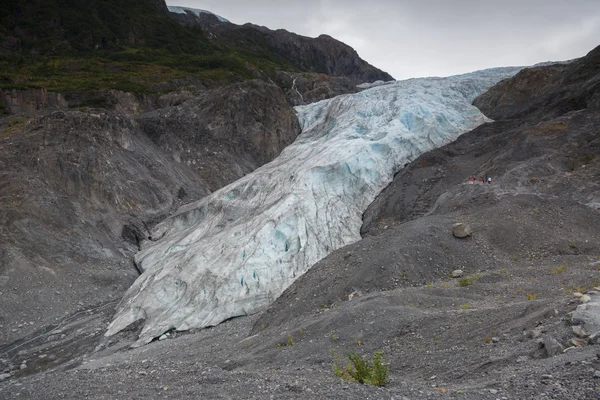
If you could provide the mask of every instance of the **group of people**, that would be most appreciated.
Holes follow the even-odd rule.
[[[491,179],[488,175],[484,175],[486,176],[484,177],[479,178],[481,179],[482,183],[486,183],[491,184]],[[474,184],[477,180],[474,176],[471,176],[469,180],[470,185],[471,184]]]

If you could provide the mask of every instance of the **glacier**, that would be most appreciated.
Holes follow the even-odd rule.
[[[519,67],[491,69],[447,78],[421,78],[395,82],[295,108],[302,126],[302,134],[274,160],[239,180],[194,203],[182,207],[173,215],[155,227],[152,232],[153,241],[145,242],[135,261],[144,272],[126,293],[105,335],[110,336],[143,319],[143,328],[134,346],[144,344],[172,329],[180,331],[211,326],[233,317],[250,314],[264,309],[309,268],[332,251],[359,240],[363,212],[403,166],[425,152],[455,140],[458,136],[489,120],[471,103],[475,97],[499,81],[517,74]]]
[[[219,21],[224,22],[230,22],[230,21],[218,15],[206,10],[197,9],[185,7],[177,6],[169,6],[167,7],[169,11],[178,14],[187,14],[188,12],[196,16],[196,17],[200,17],[200,14],[208,14],[213,15],[217,17]]]

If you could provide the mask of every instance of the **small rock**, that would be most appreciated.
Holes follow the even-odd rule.
[[[453,226],[453,235],[457,238],[465,238],[472,235],[472,231],[470,227],[467,225],[463,223],[455,223]]]
[[[583,303],[587,303],[591,301],[591,297],[590,296],[586,294],[587,295],[583,295],[579,300]]]
[[[23,370],[27,368],[27,366],[25,362],[23,362],[20,366],[20,370]]]
[[[457,269],[458,270],[454,270],[451,275],[452,278],[459,278],[463,276],[464,272],[463,270]]]
[[[589,344],[600,344],[600,332],[597,332],[589,336],[588,341]]]
[[[573,293],[573,297],[578,298],[584,297],[583,296],[583,294],[578,292],[574,292],[576,293]]]
[[[350,301],[356,298],[361,297],[362,293],[358,291],[354,291],[348,296],[348,300]]]
[[[594,378],[600,378],[600,371],[596,370],[594,373]]]
[[[163,341],[167,339],[169,337],[165,334],[164,334],[159,337],[159,341]]]
[[[501,339],[497,337],[493,337],[492,339],[492,343],[498,343],[500,340]]]
[[[495,395],[496,394],[498,393],[498,390],[494,389],[490,389],[489,391],[490,393]]]
[[[545,351],[545,356],[549,358],[554,356],[563,352],[564,348],[557,340],[551,337],[547,337],[549,338],[542,339],[539,343],[540,343],[540,347],[544,349]]]
[[[141,371],[140,370],[139,375],[145,376],[149,374],[145,371]]]
[[[586,343],[582,340],[577,338],[572,338],[567,341],[567,346],[572,347],[578,347],[583,345]]]
[[[6,373],[2,373],[4,374],[0,374],[0,382],[1,382],[9,378],[10,378],[10,374]]]
[[[542,327],[537,327],[531,331],[531,336],[533,339],[537,339],[537,338],[541,337],[543,332]]]
[[[553,376],[549,374],[544,374],[546,375],[542,375],[541,378],[542,380],[553,379]]]
[[[529,356],[519,356],[517,359],[517,363],[521,363],[526,362],[529,360]]]
[[[581,338],[585,338],[589,336],[590,336],[588,332],[586,332],[584,328],[580,325],[574,325],[576,326],[572,326],[573,333],[577,336]]]

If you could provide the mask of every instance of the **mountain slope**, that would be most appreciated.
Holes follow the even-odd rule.
[[[527,69],[493,87],[477,99],[474,104],[488,104],[500,121],[484,124],[460,137],[454,142],[420,156],[401,171],[364,213],[363,239],[331,254],[298,279],[255,323],[250,335],[269,336],[278,332],[298,332],[325,325],[340,340],[333,345],[337,354],[357,347],[364,354],[383,347],[398,378],[418,387],[412,391],[415,398],[427,397],[433,384],[460,398],[494,398],[488,388],[509,397],[534,399],[540,396],[595,398],[598,392],[590,365],[597,365],[597,343],[577,333],[582,325],[593,334],[593,320],[571,320],[571,314],[581,302],[573,299],[572,292],[589,292],[593,297],[599,282],[600,227],[600,130],[600,110],[594,100],[598,94],[598,48],[571,64]],[[452,235],[453,223],[464,222],[472,227],[472,237],[460,240]],[[468,183],[469,176],[492,176],[492,184]],[[357,336],[364,347],[355,346],[351,339]],[[461,269],[458,279],[451,279],[453,271]],[[551,86],[547,77],[554,76]]]
[[[377,79],[390,76],[365,63],[351,48],[330,38],[326,40],[305,38],[285,32],[284,49],[274,45],[267,39],[274,36],[221,21],[210,13],[187,13],[178,7],[175,13],[168,11],[164,0],[98,0],[89,4],[71,0],[31,1],[9,0],[0,5],[0,90],[38,88],[78,97],[84,92],[108,90],[112,89],[136,93],[160,93],[188,86],[213,87],[249,79],[260,79],[281,84],[277,78],[277,71],[295,72],[323,72],[351,78]],[[181,24],[175,20],[183,18],[199,18],[195,15],[210,17],[228,27],[223,33],[224,40],[209,40],[202,28],[196,24]],[[289,37],[300,44],[288,49]],[[343,68],[326,68],[337,64]],[[299,53],[303,48],[310,51]]]
[[[485,121],[483,115],[470,104],[475,97],[499,80],[513,75],[519,68],[491,70],[449,78],[433,78],[409,80],[371,89],[356,95],[348,95],[298,108],[303,129],[303,134],[276,159],[253,173],[194,204],[186,205],[174,216],[161,223],[151,234],[160,240],[146,244],[136,258],[144,273],[129,290],[107,335],[112,335],[140,320],[145,321],[139,343],[147,342],[173,329],[182,330],[212,326],[232,317],[256,312],[277,298],[282,291],[320,259],[332,251],[359,239],[362,212],[401,166],[425,151],[453,140],[459,135]]]
[[[322,35],[314,39],[298,35],[282,29],[274,31],[267,28],[251,24],[246,24],[241,26],[233,24],[223,18],[213,14],[192,9],[179,7],[169,7],[172,18],[190,26],[199,26],[204,30],[211,42],[220,46],[229,46],[234,47],[240,51],[258,54],[269,52],[275,54],[301,71],[326,74],[335,77],[347,77],[357,84],[379,80],[389,81],[393,79],[390,75],[372,66],[360,58],[356,51],[349,46],[327,35]]]

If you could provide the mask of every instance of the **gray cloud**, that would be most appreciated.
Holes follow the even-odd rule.
[[[398,79],[431,75],[444,76],[497,66],[518,65],[529,65],[544,61],[569,59],[582,56],[600,43],[600,7],[597,0],[494,0],[423,0],[417,1],[365,0],[307,0],[302,2],[267,0],[168,0],[168,4],[209,10],[239,24],[250,22],[274,29],[281,28],[311,37],[326,33],[352,46],[368,62],[388,72]]]

